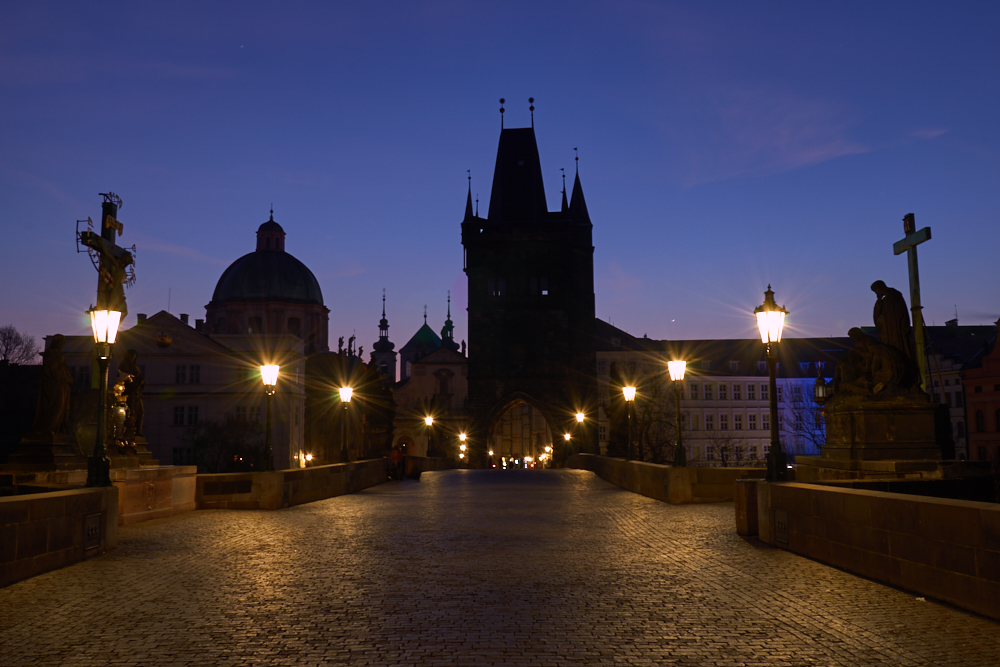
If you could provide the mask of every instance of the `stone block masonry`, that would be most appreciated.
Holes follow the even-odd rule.
[[[80,489],[4,497],[0,497],[0,587],[101,554],[117,545],[118,515],[118,488],[113,487]]]

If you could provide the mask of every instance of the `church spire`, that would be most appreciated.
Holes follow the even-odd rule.
[[[450,314],[450,306],[451,298],[449,289],[448,294],[447,318],[441,332],[442,346],[457,352],[459,346],[454,340],[454,326]]]
[[[570,211],[574,222],[579,223],[591,223],[583,193],[579,173],[577,173],[575,179],[570,204]]]
[[[565,213],[569,211],[569,206],[567,202],[566,186],[565,181],[565,168],[560,168],[562,179],[562,195],[561,212]]]
[[[391,352],[395,345],[389,341],[388,334],[389,324],[386,317],[385,305],[386,297],[385,290],[383,287],[383,295],[382,299],[383,303],[382,313],[382,317],[379,323],[379,340],[373,346],[374,352]]]

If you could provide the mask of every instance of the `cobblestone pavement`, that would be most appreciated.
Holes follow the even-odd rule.
[[[117,551],[0,590],[0,665],[17,665],[540,665],[1000,665],[1000,623],[887,587],[735,535],[732,504],[672,506],[623,491],[582,470],[520,472],[456,471],[424,474],[420,482],[391,482],[363,492],[275,512],[202,511],[122,528]]]

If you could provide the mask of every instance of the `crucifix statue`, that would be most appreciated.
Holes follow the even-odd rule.
[[[908,261],[910,292],[910,306],[916,346],[915,355],[919,367],[921,388],[927,391],[930,386],[925,351],[924,324],[921,310],[919,276],[917,256],[917,245],[931,239],[931,231],[928,226],[916,232],[915,225],[915,217],[912,212],[903,217],[905,237],[893,245],[894,254],[899,255],[906,251]]]
[[[114,193],[102,194],[105,198],[102,208],[102,217],[99,234],[91,231],[80,232],[80,242],[92,251],[92,256],[97,255],[95,262],[99,275],[96,310],[111,310],[121,312],[122,320],[127,314],[124,286],[134,283],[134,274],[132,268],[134,261],[133,253],[115,244],[115,235],[123,233],[123,225],[115,218],[121,201]]]

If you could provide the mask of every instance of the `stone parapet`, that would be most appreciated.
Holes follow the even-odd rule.
[[[759,536],[762,541],[872,579],[944,601],[996,619],[1000,619],[1000,504],[913,496],[894,493],[794,483],[761,483],[756,484]]]

